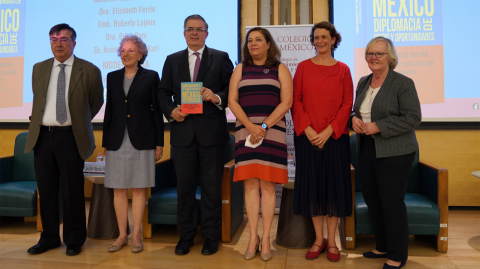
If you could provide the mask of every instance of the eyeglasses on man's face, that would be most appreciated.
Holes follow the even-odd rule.
[[[366,53],[367,58],[372,58],[374,56],[377,58],[382,58],[384,54],[388,54],[386,53],[376,52],[378,53]]]
[[[56,44],[58,43],[62,44],[66,44],[71,40],[65,37],[59,38],[52,37],[54,38],[50,38],[50,43],[52,44]]]
[[[198,33],[203,33],[207,31],[203,28],[198,28],[188,27],[190,28],[186,28],[185,31],[189,33],[193,33],[195,31]]]

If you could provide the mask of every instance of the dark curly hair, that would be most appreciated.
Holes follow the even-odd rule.
[[[316,24],[312,27],[310,37],[310,41],[312,45],[316,45],[314,44],[315,38],[315,30],[318,29],[325,29],[329,32],[331,37],[336,39],[332,47],[332,52],[338,47],[342,39],[340,33],[336,31],[335,26],[332,24],[326,21],[322,21],[322,22]]]
[[[270,47],[267,53],[267,59],[264,65],[268,68],[271,68],[280,64],[281,53],[273,38],[268,30],[264,28],[260,27],[255,27],[250,29],[246,35],[245,41],[243,47],[243,53],[242,62],[243,66],[249,66],[254,64],[253,59],[249,52],[248,47],[248,38],[250,33],[256,31],[260,32],[265,39],[267,43],[270,42]]]

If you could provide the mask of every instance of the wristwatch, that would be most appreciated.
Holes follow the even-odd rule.
[[[264,130],[265,129],[266,132],[268,129],[268,125],[266,123],[262,123],[261,126]]]

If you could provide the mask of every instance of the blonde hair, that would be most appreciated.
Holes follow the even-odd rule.
[[[369,42],[366,47],[365,59],[367,60],[367,55],[369,52],[378,41],[385,41],[387,44],[387,51],[389,66],[390,69],[395,69],[398,63],[398,57],[393,43],[390,39],[380,36],[378,36],[369,41]]]

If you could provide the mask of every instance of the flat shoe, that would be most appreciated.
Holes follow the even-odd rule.
[[[132,245],[131,248],[131,252],[136,253],[143,251],[143,244],[139,246],[136,246]]]
[[[391,269],[402,268],[406,263],[406,261],[402,261],[400,265],[401,266],[396,267],[398,266],[393,266],[386,263],[384,264],[383,269]]]
[[[56,248],[61,246],[61,243],[56,243],[58,244],[49,245],[41,244],[37,244],[28,249],[27,253],[28,252],[30,254],[40,254],[45,252],[51,249]]]
[[[325,249],[326,243],[324,238],[322,245],[320,246],[316,244],[312,244],[312,246],[315,245],[319,247],[319,250],[315,252],[309,250],[306,255],[306,259],[308,260],[312,260],[318,258],[320,253],[326,252],[325,251]]]
[[[186,237],[182,237],[179,241],[175,248],[175,254],[178,255],[185,255],[189,253],[190,249],[190,247],[192,247],[194,243],[192,239]]]
[[[218,243],[218,238],[208,238],[206,239],[201,252],[202,255],[210,255],[214,254],[218,251],[219,241]]]
[[[81,253],[81,246],[75,247],[71,247],[67,246],[66,255],[69,256],[73,256],[77,255]]]
[[[334,246],[328,247],[328,240],[327,243],[327,259],[331,262],[338,262],[340,258],[340,252],[338,251],[338,247]],[[338,253],[337,252],[336,254],[328,250],[332,248],[337,249]]]
[[[127,245],[128,241],[128,236],[123,243],[122,245],[118,246],[113,244],[109,246],[108,251],[110,252],[114,252],[118,251],[125,245]]]
[[[363,253],[363,257],[370,258],[387,258],[387,253],[381,254],[377,254],[371,251]]]

